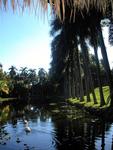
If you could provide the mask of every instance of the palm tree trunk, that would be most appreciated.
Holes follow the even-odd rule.
[[[99,61],[98,57],[97,48],[94,43],[94,49],[95,57],[96,61],[95,59],[96,64],[97,68],[96,66],[97,70],[97,75],[99,87],[100,101],[100,106],[106,105],[105,104],[105,102],[102,88],[102,84],[100,72],[100,68]]]
[[[72,98],[75,98],[75,80],[74,82],[75,77],[74,79],[75,73],[75,68],[74,63],[75,65],[74,60],[75,62],[74,56],[74,52],[75,54],[74,49],[75,48],[72,48],[70,53],[71,57],[70,55],[71,59],[71,89],[72,93],[71,91],[72,95]]]
[[[64,96],[66,100],[68,98],[67,93],[68,89],[67,91],[67,72],[65,72],[64,79]]]
[[[69,64],[68,71],[68,98],[71,98],[72,97],[71,92],[71,77],[70,66]]]
[[[80,101],[84,101],[84,95],[83,84],[82,79],[81,66],[79,53],[78,48],[78,46],[76,50],[76,55],[77,67],[79,80],[79,84],[80,94]]]
[[[80,37],[81,47],[83,58],[84,67],[85,77],[85,84],[86,90],[87,102],[90,102],[91,101],[90,94],[90,90],[89,81],[90,83],[89,78],[88,69],[88,65],[86,53],[86,44],[83,37],[82,36]]]
[[[90,87],[92,92],[94,104],[97,104],[97,101],[94,89],[94,83],[92,77],[90,66],[89,56],[88,49],[86,49],[87,56],[87,60],[88,64],[87,63],[88,67],[88,72],[90,80]]]
[[[104,67],[106,72],[107,77],[109,86],[110,87],[110,91],[111,101],[110,106],[113,107],[113,83],[112,76],[109,63],[107,54],[105,45],[103,37],[102,32],[101,26],[100,25],[98,32],[100,43],[102,56],[103,58]]]

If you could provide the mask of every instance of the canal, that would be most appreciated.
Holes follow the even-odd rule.
[[[92,116],[84,111],[79,109],[75,107],[62,102],[57,104],[55,103],[51,103],[47,105],[27,104],[27,105],[16,104],[12,102],[10,103],[5,103],[0,105],[0,150],[76,150],[113,150],[113,123],[104,121],[100,118]]]

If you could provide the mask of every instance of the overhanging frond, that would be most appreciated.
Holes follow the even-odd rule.
[[[53,10],[54,7],[54,10],[59,17],[59,18],[64,20],[65,19],[66,7],[67,5],[72,11],[73,12],[69,15],[74,14],[75,14],[76,10],[80,9],[78,10],[82,11],[83,9],[87,9],[85,10],[89,11],[91,7],[95,7],[95,8],[103,13],[103,14],[106,13],[107,6],[109,1],[110,1],[112,7],[113,8],[113,0],[4,0],[0,0],[0,7],[3,8],[3,6],[6,10],[9,4],[10,4],[14,11],[16,8],[20,8],[24,10],[24,8],[29,7],[27,8],[31,8],[32,7],[35,11],[39,11],[40,14],[40,11],[44,13],[45,12],[48,10],[48,2]],[[112,10],[113,13],[113,9],[112,8]],[[62,18],[61,16],[62,14]]]

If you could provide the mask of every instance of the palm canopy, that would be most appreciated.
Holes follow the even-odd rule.
[[[1,8],[5,7],[7,9],[8,6],[11,5],[13,9],[14,10],[18,8],[23,10],[24,12],[24,8],[28,7],[29,8],[33,8],[36,13],[38,10],[40,14],[40,11],[44,13],[45,12],[48,10],[48,4],[49,2],[52,9],[54,8],[54,12],[61,18],[61,14],[63,16],[63,20],[65,18],[65,14],[67,10],[66,11],[66,7],[67,5],[70,9],[71,7],[71,12],[70,16],[74,14],[75,14],[76,10],[81,10],[82,13],[82,10],[86,9],[87,13],[89,11],[91,7],[94,7],[105,14],[109,4],[110,3],[112,9],[113,7],[113,0],[0,0],[0,4]],[[113,8],[112,11],[113,13]]]

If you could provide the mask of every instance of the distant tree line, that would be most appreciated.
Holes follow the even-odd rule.
[[[2,63],[0,66],[0,97],[10,97],[22,99],[27,99],[28,101],[28,98],[35,99],[47,98],[50,96],[54,95],[54,87],[50,80],[49,74],[42,68],[39,68],[38,73],[36,73],[36,69],[29,69],[26,67],[21,67],[21,68],[19,71],[15,66],[11,66],[9,69],[9,72],[4,72],[3,70]]]

